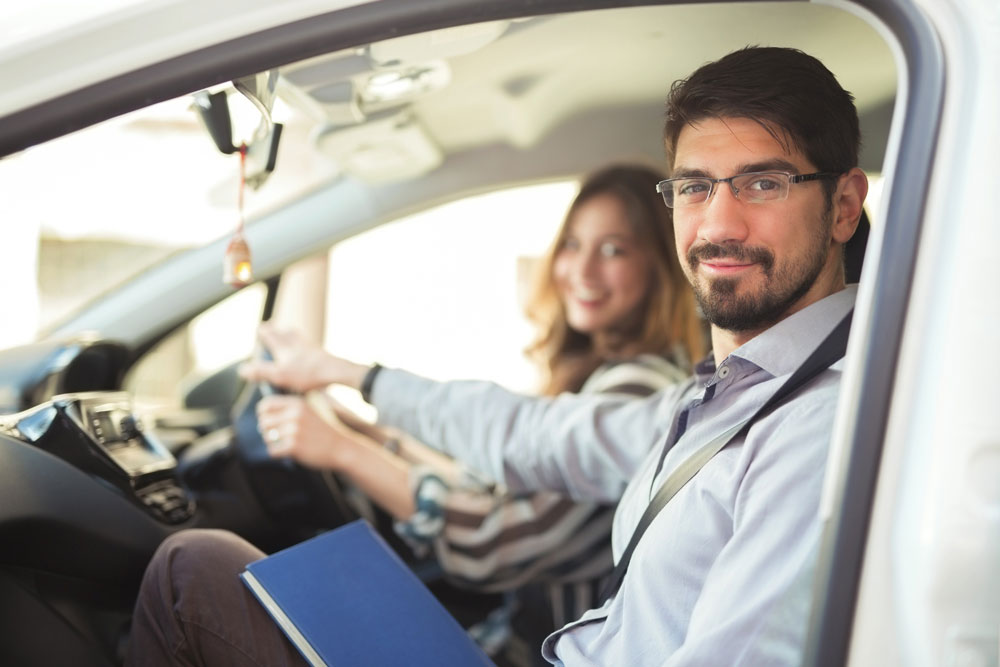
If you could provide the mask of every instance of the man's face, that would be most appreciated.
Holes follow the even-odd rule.
[[[755,332],[768,327],[787,316],[831,293],[837,265],[831,242],[832,215],[820,181],[790,185],[787,200],[751,204],[737,199],[727,183],[718,183],[711,198],[702,204],[674,209],[675,232],[680,260],[706,318],[717,328],[735,332]],[[745,172],[774,170],[802,174],[818,171],[796,148],[789,152],[756,121],[740,118],[708,119],[684,127],[678,137],[673,175],[724,178]]]

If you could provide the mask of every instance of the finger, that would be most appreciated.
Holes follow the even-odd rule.
[[[271,456],[275,458],[288,457],[291,453],[292,442],[283,438],[279,438],[273,441],[265,440],[267,452]]]
[[[258,337],[260,340],[266,347],[270,347],[275,333],[274,329],[274,325],[269,322],[264,322],[258,329]]]
[[[275,325],[269,322],[266,322],[259,328],[258,335],[263,344],[271,351],[272,355],[277,356],[279,350],[287,345],[289,336],[288,332],[284,332]]]
[[[265,420],[258,420],[258,429],[264,442],[269,455],[275,457],[291,455],[295,445],[295,431],[294,424],[287,422],[284,418],[273,416]]]
[[[280,439],[282,434],[282,427],[284,420],[273,414],[269,413],[257,414],[257,429],[262,438],[267,442],[269,442]]]
[[[259,421],[265,420],[284,411],[284,401],[282,399],[285,395],[276,394],[272,394],[263,397],[259,400],[256,406],[256,411]]]
[[[285,420],[285,411],[280,405],[266,404],[262,401],[256,405],[256,414],[258,429],[263,435],[269,428],[280,427]]]
[[[270,394],[261,398],[257,405],[258,413],[284,413],[291,416],[301,411],[305,404],[305,400],[302,396],[290,394]]]
[[[256,363],[252,361],[247,361],[240,364],[237,368],[237,372],[240,377],[250,381],[256,380],[256,374],[257,372]]]
[[[247,381],[274,381],[277,371],[276,363],[260,360],[249,360],[238,366],[238,374]]]

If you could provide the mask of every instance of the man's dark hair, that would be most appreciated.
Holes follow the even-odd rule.
[[[852,95],[841,87],[832,73],[817,59],[798,50],[787,48],[750,46],[727,55],[719,60],[702,66],[686,79],[675,82],[670,91],[666,105],[665,142],[669,168],[673,168],[678,137],[683,127],[707,118],[746,118],[758,122],[787,149],[798,148],[820,171],[842,173],[857,166],[860,141],[859,121]],[[835,183],[827,180],[827,184],[831,194]]]

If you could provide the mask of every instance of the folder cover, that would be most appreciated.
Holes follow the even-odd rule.
[[[358,520],[288,548],[248,565],[241,578],[311,665],[335,667],[376,666],[491,666],[492,662],[452,616],[366,521]]]

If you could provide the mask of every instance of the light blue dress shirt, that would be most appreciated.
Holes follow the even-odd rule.
[[[818,508],[841,374],[840,361],[808,383],[794,397],[755,422],[745,439],[735,440],[708,463],[655,518],[636,550],[620,590],[609,602],[549,636],[542,653],[551,662],[572,667],[587,665],[795,665],[800,663],[810,605],[808,590],[819,535]],[[676,466],[704,444],[754,414],[853,306],[857,289],[851,286],[789,317],[735,350],[716,368],[709,362],[695,378],[642,400],[603,395],[567,395],[554,398],[521,397],[490,383],[470,381],[438,383],[388,368],[379,374],[371,394],[381,422],[397,426],[518,490],[557,489],[580,499],[620,500],[613,528],[613,549],[617,562],[649,500]]]

